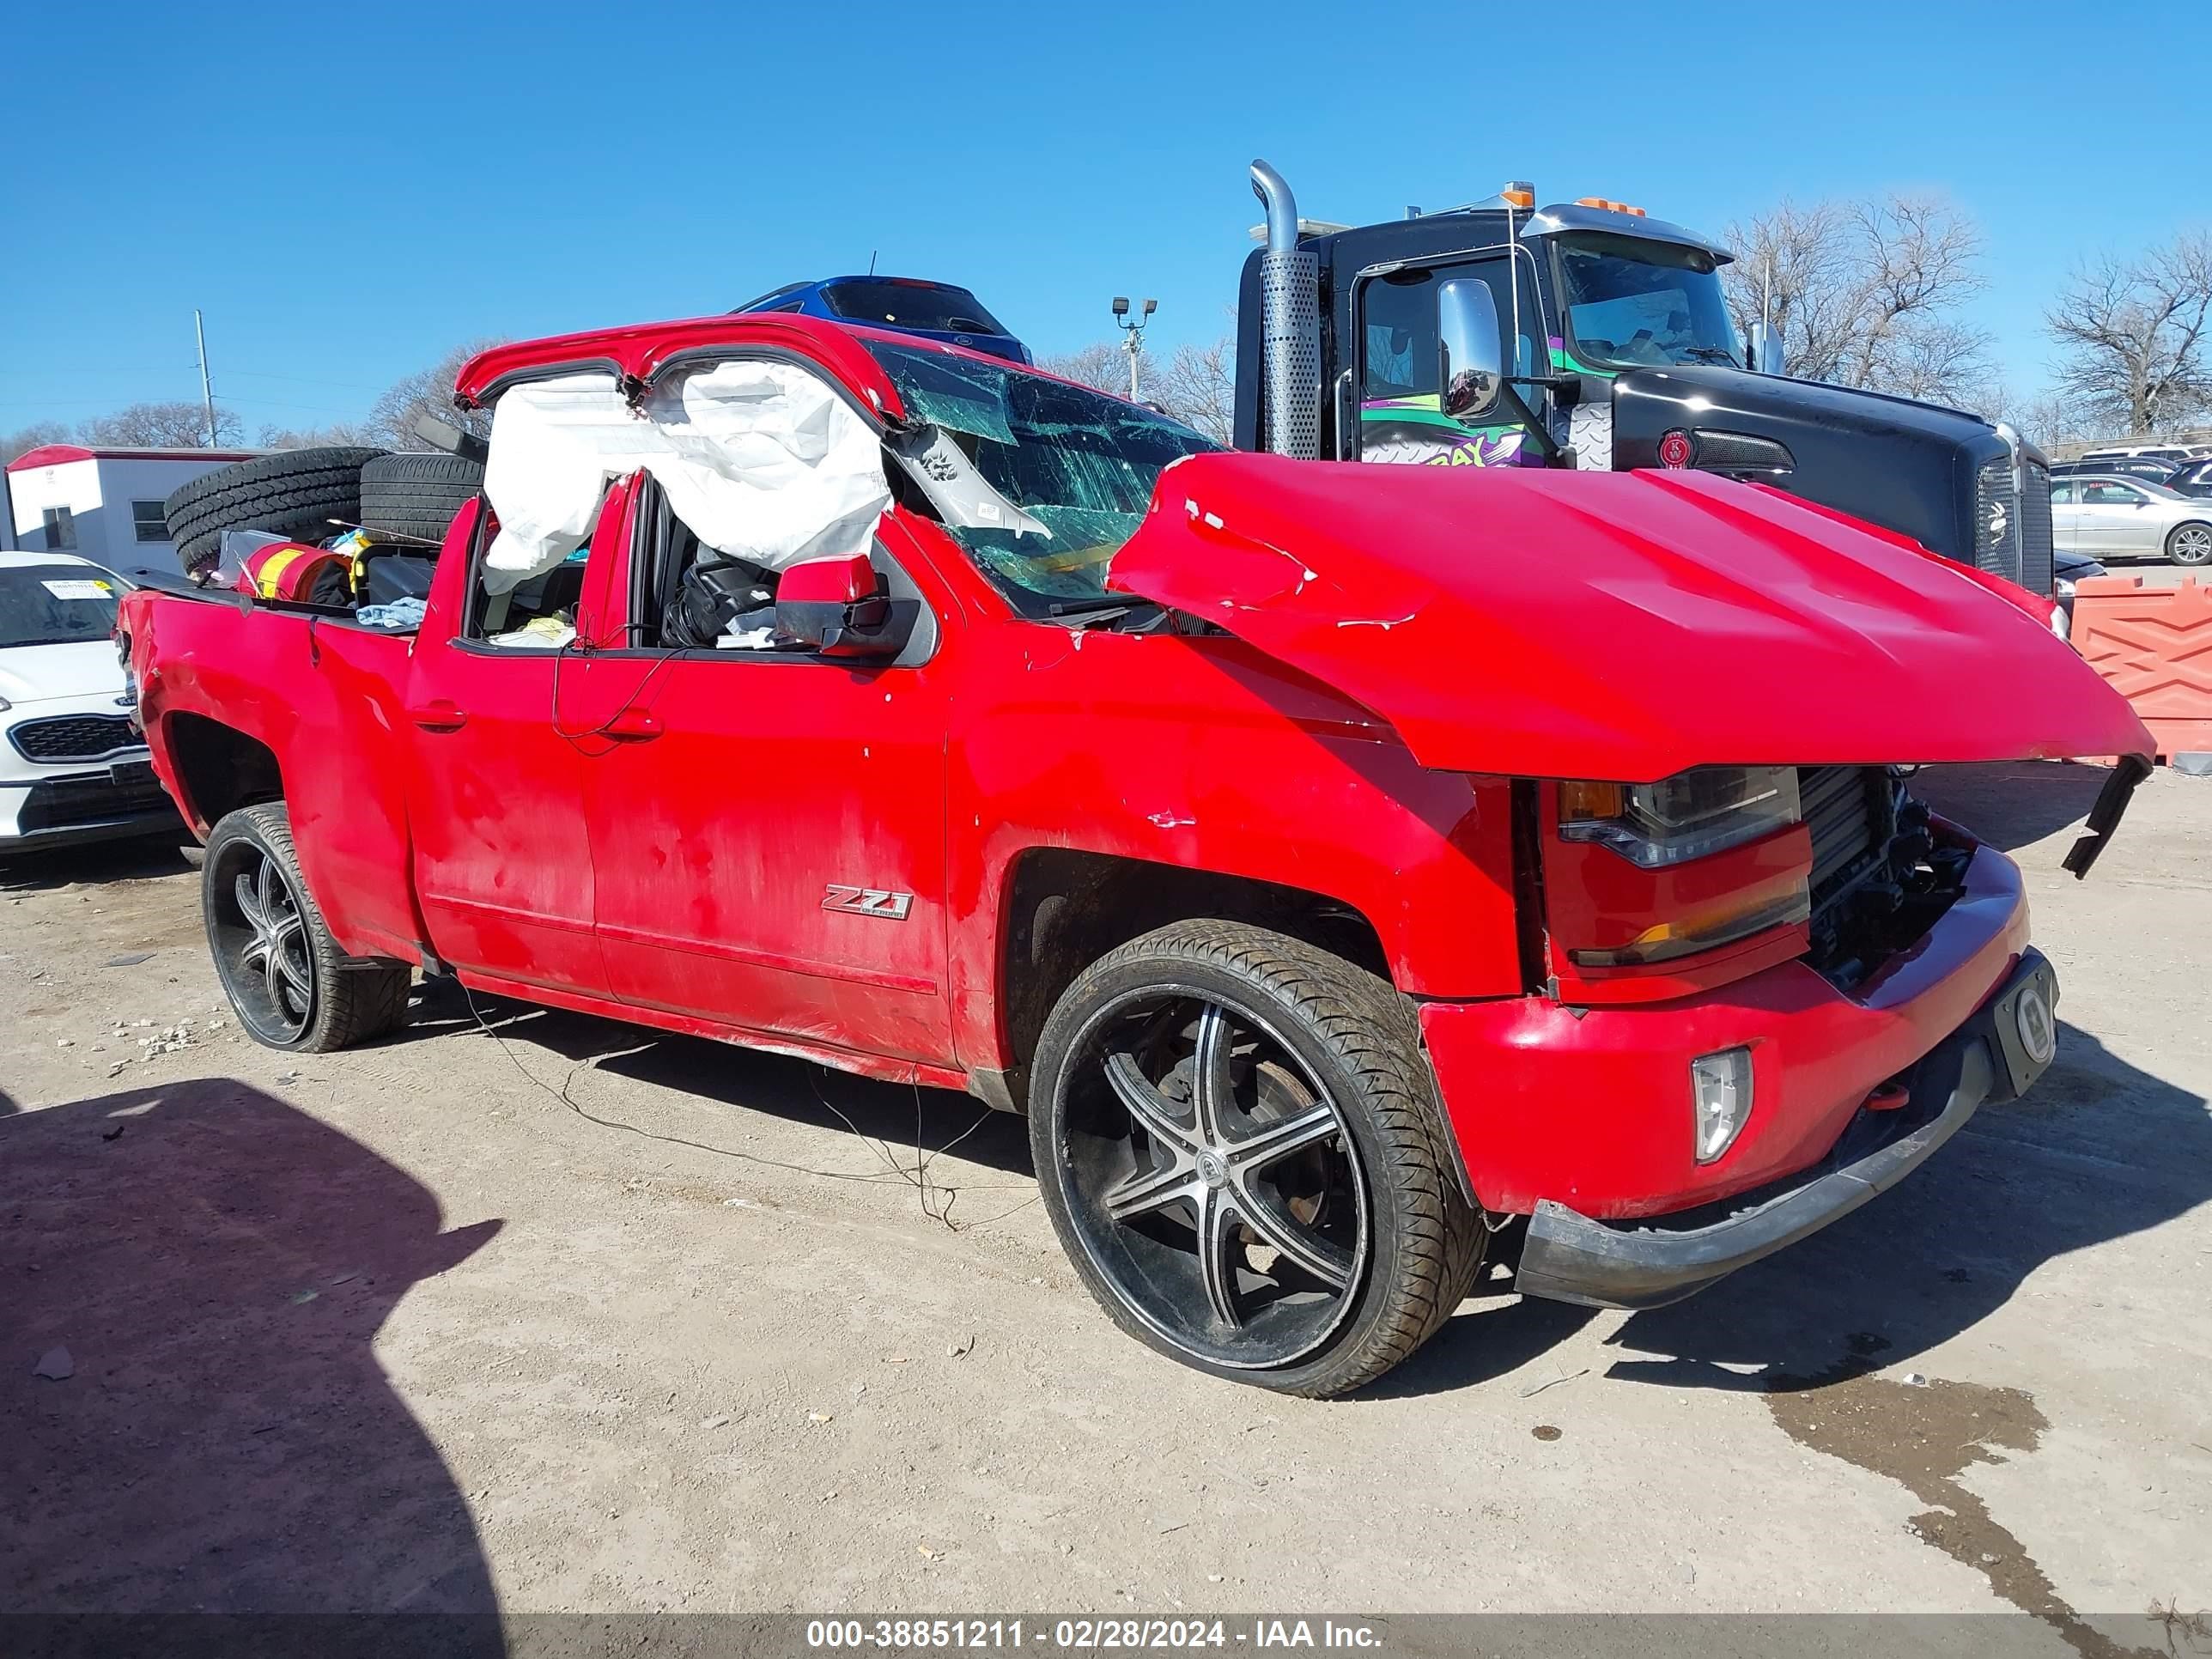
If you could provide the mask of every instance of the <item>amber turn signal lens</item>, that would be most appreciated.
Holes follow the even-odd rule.
[[[1564,822],[1620,817],[1626,806],[1625,786],[1616,782],[1577,780],[1561,781],[1559,788],[1559,817]]]

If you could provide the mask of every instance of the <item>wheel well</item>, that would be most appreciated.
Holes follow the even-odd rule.
[[[260,741],[205,716],[180,712],[167,718],[167,735],[171,759],[179,785],[193,813],[209,828],[240,807],[283,798],[281,773],[274,752]]]
[[[1306,941],[1389,980],[1388,957],[1373,924],[1345,902],[1304,889],[1137,860],[1053,848],[1034,848],[1021,855],[1013,872],[1000,953],[997,998],[1011,1065],[1006,1083],[1013,1104],[1021,1106],[1038,1037],[1050,1012],[1076,974],[1114,947],[1170,922],[1196,917],[1249,922]]]

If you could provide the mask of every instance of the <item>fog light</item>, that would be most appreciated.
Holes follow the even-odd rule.
[[[1693,1060],[1691,1066],[1693,1099],[1695,1158],[1699,1164],[1711,1163],[1726,1152],[1747,1121],[1751,1108],[1753,1086],[1750,1049],[1737,1046]]]
[[[2049,1064],[2055,1057],[2057,1039],[2054,1013],[2039,982],[2031,980],[2021,991],[2015,1003],[2015,1021],[2021,1044],[2028,1057],[2039,1066]]]

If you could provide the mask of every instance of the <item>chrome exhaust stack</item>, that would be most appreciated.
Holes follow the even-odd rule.
[[[1267,247],[1261,257],[1261,282],[1264,447],[1270,452],[1304,459],[1318,458],[1320,441],[1318,261],[1316,253],[1298,247],[1298,223],[1295,199],[1286,180],[1266,161],[1255,159],[1250,167],[1251,186],[1266,210]]]

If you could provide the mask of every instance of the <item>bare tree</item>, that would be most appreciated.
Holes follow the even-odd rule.
[[[50,421],[36,422],[0,436],[0,467],[32,450],[51,445],[68,442],[74,436],[71,429],[64,424]]]
[[[2008,416],[2028,440],[2044,447],[2089,436],[2091,422],[2083,421],[2072,404],[2059,395],[2045,393],[2020,405],[2016,414],[2008,411]]]
[[[480,340],[453,348],[434,365],[398,380],[378,398],[362,431],[362,441],[396,450],[422,451],[432,447],[413,430],[416,419],[429,414],[481,437],[489,436],[490,416],[482,410],[464,413],[453,407],[454,385],[463,366],[477,353],[501,342],[495,340]]]
[[[1160,404],[1176,419],[1224,446],[1234,442],[1235,387],[1235,349],[1232,338],[1224,336],[1206,347],[1188,343],[1178,347],[1158,374],[1157,385]]]
[[[1084,346],[1075,351],[1042,359],[1036,365],[1044,372],[1124,398],[1129,395],[1129,373],[1127,355],[1117,343],[1100,342]],[[1152,379],[1152,362],[1148,353],[1139,349],[1139,397],[1146,395],[1143,389]]]
[[[1218,442],[1233,441],[1235,395],[1234,341],[1225,337],[1208,345],[1183,344],[1164,362],[1139,348],[1138,400],[1155,407]],[[1072,352],[1042,359],[1036,365],[1045,372],[1121,397],[1128,396],[1128,359],[1120,344],[1099,341]]]
[[[321,428],[295,428],[263,427],[258,441],[264,449],[287,450],[330,447],[361,447],[372,443],[366,427],[360,423],[340,422]]]
[[[2185,417],[2212,399],[2212,362],[2206,339],[2212,325],[2212,233],[2185,234],[2130,261],[2106,255],[2077,270],[2045,318],[2047,331],[2062,350],[2058,385],[2062,392],[2104,422],[2124,425],[2129,434],[2145,434]]]
[[[1799,206],[1788,201],[1726,234],[1735,262],[1722,269],[1729,304],[1740,330],[1760,318],[1764,301],[1783,339],[1790,373],[1802,377],[1923,398],[1958,400],[1990,379],[1989,333],[1959,316],[1959,307],[1983,287],[1981,234],[1970,217],[1937,198],[1895,194],[1880,199]]]
[[[100,445],[168,448],[191,448],[231,446],[242,442],[243,427],[234,413],[217,408],[213,446],[210,445],[205,409],[201,403],[187,400],[137,403],[112,414],[87,422],[81,431],[85,441]]]

